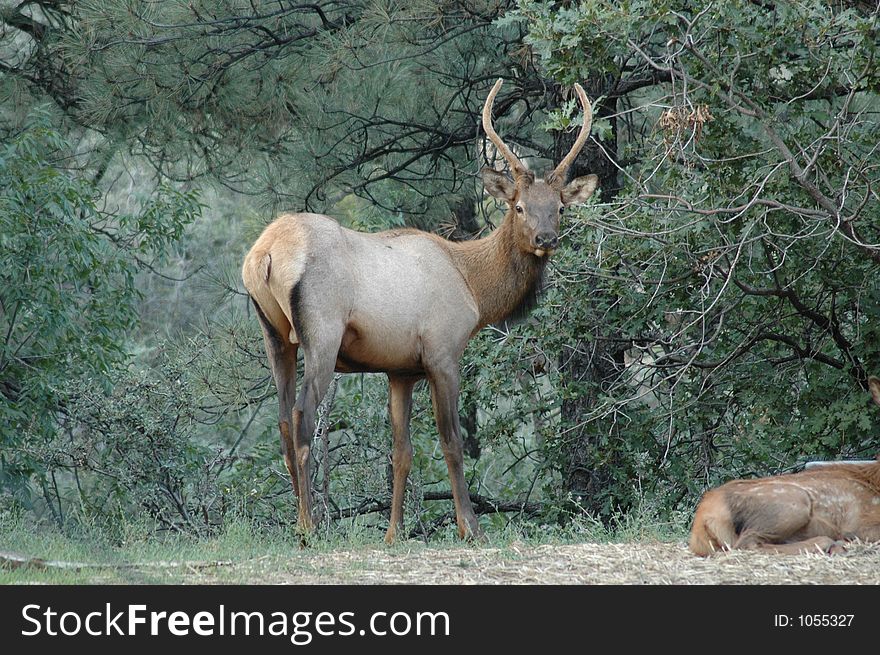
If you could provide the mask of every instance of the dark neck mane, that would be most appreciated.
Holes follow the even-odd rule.
[[[509,211],[501,225],[489,236],[478,240],[453,243],[446,241],[450,255],[474,295],[480,314],[478,329],[487,325],[524,318],[535,305],[543,283],[543,274],[546,264],[546,257],[539,258],[530,252],[522,251],[518,245],[514,231],[516,218],[513,212]]]

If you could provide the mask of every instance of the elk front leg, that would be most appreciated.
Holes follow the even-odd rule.
[[[753,548],[772,553],[788,555],[811,553],[821,553],[830,555],[846,552],[845,542],[837,540],[827,536],[819,536],[801,541],[781,544],[768,543],[758,544]]]
[[[413,387],[417,379],[393,377],[389,375],[389,411],[392,429],[393,447],[392,456],[393,484],[390,523],[384,541],[390,545],[395,541],[398,531],[403,531],[403,509],[407,478],[411,469],[413,452],[410,435],[410,427]]]
[[[433,406],[442,448],[449,472],[459,534],[462,539],[473,538],[482,539],[483,535],[473,508],[463,470],[463,445],[460,433],[458,410],[459,379],[457,366],[452,370],[432,370],[429,376],[431,387]]]

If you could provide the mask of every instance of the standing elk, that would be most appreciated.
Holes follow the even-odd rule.
[[[597,175],[581,176],[566,184],[567,172],[589,136],[592,112],[583,88],[574,84],[584,113],[582,128],[570,151],[552,172],[539,180],[502,141],[492,126],[491,109],[503,81],[499,79],[491,90],[482,111],[482,127],[510,167],[512,178],[488,167],[481,170],[485,191],[509,205],[502,224],[487,237],[467,242],[450,242],[434,234],[407,228],[366,234],[344,228],[328,216],[306,213],[284,214],[266,227],[245,258],[242,271],[243,281],[256,309],[279,398],[282,451],[298,501],[298,529],[306,534],[313,529],[310,465],[310,449],[316,410],[335,372],[385,372],[389,380],[389,406],[393,443],[393,480],[390,524],[384,540],[392,544],[403,525],[404,490],[413,459],[409,428],[414,384],[425,377],[429,382],[437,427],[450,478],[459,535],[464,539],[482,536],[464,476],[458,408],[460,359],[469,340],[483,327],[528,310],[540,285],[547,259],[558,246],[560,213],[565,206],[586,201],[598,185]],[[304,372],[302,388],[296,395],[296,355],[303,348]]]
[[[817,551],[831,554],[845,550],[845,542],[854,539],[865,541],[880,541],[880,458],[870,463],[835,463],[812,468],[796,473],[749,480],[733,480],[707,492],[698,505],[690,535],[689,547],[696,555],[705,556],[720,550],[741,549],[756,549],[783,554],[792,554]],[[880,379],[872,376],[869,380],[869,388],[874,402],[880,405]]]

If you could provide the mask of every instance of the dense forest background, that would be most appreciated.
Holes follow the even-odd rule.
[[[64,527],[88,520],[112,531],[132,517],[157,530],[209,534],[234,515],[265,526],[294,524],[294,500],[280,454],[275,394],[256,321],[238,278],[241,259],[264,225],[283,209],[325,212],[358,231],[410,225],[461,240],[487,234],[504,213],[482,190],[477,172],[495,159],[482,134],[478,113],[494,80],[506,80],[495,106],[496,129],[540,173],[569,148],[582,118],[570,85],[581,81],[594,103],[594,130],[571,175],[598,174],[602,184],[591,205],[565,211],[562,247],[553,258],[540,306],[523,322],[486,329],[471,342],[463,361],[462,419],[471,492],[487,526],[516,521],[525,530],[546,530],[581,516],[604,522],[646,506],[658,517],[691,510],[702,490],[727,478],[794,470],[807,459],[873,457],[880,449],[880,415],[869,407],[866,377],[880,371],[880,151],[880,2],[853,0],[600,1],[417,0],[281,1],[2,0],[0,18],[0,508]],[[390,495],[390,432],[384,375],[349,375],[336,380],[321,415],[314,473],[323,528],[348,529],[353,522],[384,530]],[[415,537],[452,531],[452,505],[426,386],[418,386],[412,428],[416,455],[407,496],[407,527]]]

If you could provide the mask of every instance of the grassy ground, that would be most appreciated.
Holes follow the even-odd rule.
[[[0,517],[0,550],[61,563],[65,566],[0,568],[0,584],[534,584],[880,584],[880,545],[853,545],[846,554],[830,557],[822,555],[778,556],[747,552],[727,553],[703,560],[687,552],[683,525],[664,525],[643,516],[622,521],[611,531],[590,524],[576,525],[563,532],[547,527],[525,531],[516,528],[490,533],[488,544],[467,546],[450,535],[431,542],[407,541],[387,548],[376,529],[351,530],[343,534],[318,536],[305,548],[291,532],[256,530],[244,521],[232,522],[221,535],[200,539],[178,536],[158,537],[142,526],[130,525],[111,544],[100,529],[79,528],[76,534],[65,534],[47,526],[36,528],[23,521]]]

